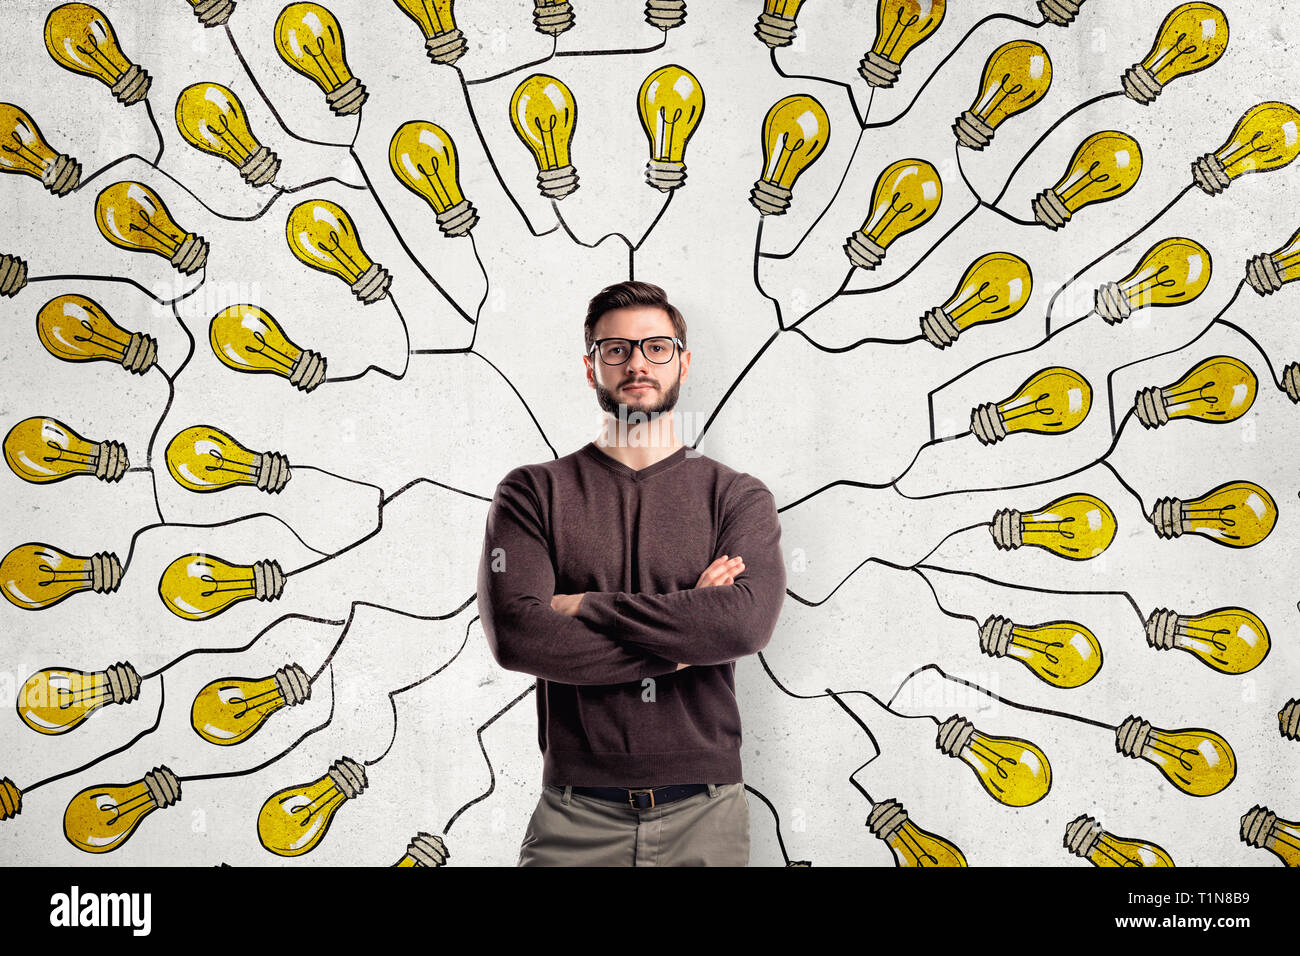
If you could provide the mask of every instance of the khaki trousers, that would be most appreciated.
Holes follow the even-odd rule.
[[[707,791],[658,807],[642,810],[571,792],[573,787],[546,786],[528,823],[517,866],[748,866],[750,845],[749,808],[743,782],[710,786]]]

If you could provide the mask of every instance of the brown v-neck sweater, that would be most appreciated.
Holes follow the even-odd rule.
[[[500,482],[489,510],[478,578],[480,620],[492,653],[501,667],[538,676],[536,695],[544,785],[645,787],[675,784],[741,782],[741,725],[735,693],[734,660],[765,648],[772,635],[785,597],[786,573],[774,497],[762,482],[684,446],[649,467],[633,470],[590,443],[558,460],[517,467]],[[695,588],[700,573],[722,554],[743,559],[746,569],[729,585]],[[570,617],[549,607],[553,595],[584,593],[578,615]]]

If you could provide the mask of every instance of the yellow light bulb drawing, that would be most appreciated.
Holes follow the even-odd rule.
[[[1257,391],[1257,378],[1249,366],[1234,357],[1219,355],[1204,360],[1188,371],[1176,382],[1169,386],[1144,388],[1136,393],[1134,409],[1136,416],[1146,428],[1156,428],[1176,418],[1186,418],[1212,423],[1226,423],[1238,419],[1252,407]]]
[[[966,867],[967,863],[962,851],[949,841],[917,826],[913,823],[904,807],[897,800],[887,799],[875,804],[867,819],[867,825],[871,833],[890,847],[897,868]]]
[[[1300,823],[1281,819],[1266,806],[1257,805],[1241,817],[1240,839],[1249,846],[1270,851],[1288,867],[1300,867]]]
[[[1162,307],[1183,305],[1195,300],[1207,287],[1212,274],[1212,258],[1204,246],[1194,240],[1182,237],[1171,237],[1155,244],[1146,251],[1132,271],[1118,282],[1106,282],[1098,288],[1094,297],[1094,309],[1109,325],[1119,324],[1135,310],[1149,306]]]
[[[1110,130],[1095,133],[1084,140],[1074,154],[1063,177],[1055,186],[1040,193],[1031,203],[1037,221],[1053,230],[1061,229],[1082,207],[1119,198],[1136,184],[1142,170],[1142,152],[1136,140],[1122,132]]]
[[[93,77],[106,85],[121,104],[129,106],[141,101],[147,96],[151,81],[148,73],[132,62],[123,52],[110,22],[101,11],[86,3],[64,3],[53,9],[47,17],[44,29],[44,39],[47,50],[56,63],[73,72]]]
[[[557,36],[572,28],[575,22],[571,0],[534,0],[533,22],[537,31],[550,36]]]
[[[27,543],[12,549],[0,562],[0,590],[14,606],[27,610],[44,610],[83,590],[106,594],[117,589],[122,577],[122,568],[116,554],[104,552],[85,557],[69,555],[44,543]]]
[[[329,10],[317,3],[301,2],[288,4],[281,12],[275,25],[274,42],[281,59],[291,68],[312,80],[326,95],[327,103],[336,116],[350,115],[358,112],[368,97],[365,87],[352,75],[345,58],[345,39],[337,20]]]
[[[424,832],[420,832],[410,842],[404,855],[394,866],[406,868],[416,868],[423,867],[430,868],[444,866],[450,854],[442,837]]]
[[[224,746],[239,744],[253,736],[273,714],[284,708],[299,705],[310,698],[311,682],[305,671],[296,663],[279,669],[270,677],[258,679],[226,677],[213,681],[200,690],[193,702],[191,710],[191,725],[199,736],[211,743]]]
[[[1283,284],[1289,283],[1300,277],[1300,230],[1297,230],[1282,247],[1273,252],[1254,256],[1247,262],[1247,281],[1258,295],[1269,295],[1281,288]]]
[[[1026,306],[1032,291],[1032,273],[1028,264],[1018,256],[1005,252],[993,252],[980,257],[965,272],[952,296],[942,305],[929,310],[920,320],[922,334],[929,343],[941,349],[952,345],[961,333],[972,326],[1002,321],[1017,315]]]
[[[159,766],[144,775],[142,780],[128,784],[112,784],[96,785],[85,789],[72,798],[64,814],[64,833],[69,842],[87,853],[104,853],[118,849],[131,837],[145,817],[154,811],[173,805],[181,799],[180,779],[166,766]]]
[[[1280,734],[1285,738],[1293,740],[1300,740],[1300,698],[1293,698],[1286,703],[1278,714]]]
[[[1016,659],[1044,682],[1060,688],[1075,688],[1087,683],[1097,674],[1103,663],[1102,647],[1096,637],[1087,627],[1072,621],[1056,621],[1034,626],[1022,626],[1000,616],[990,616],[980,627],[980,649],[990,657],[1007,657]]]
[[[166,259],[181,273],[188,275],[200,270],[206,262],[209,246],[203,238],[178,226],[161,199],[153,190],[141,183],[120,180],[101,191],[96,200],[96,223],[101,234],[111,243],[127,250],[152,253]]]
[[[235,0],[186,0],[190,5],[195,16],[205,27],[211,28],[224,25],[229,19],[236,5]]]
[[[1191,654],[1213,669],[1226,674],[1243,674],[1258,666],[1268,654],[1271,644],[1268,630],[1262,621],[1250,611],[1240,607],[1221,607],[1200,615],[1182,615],[1168,609],[1156,609],[1144,623],[1148,644],[1158,650],[1179,649]]]
[[[343,757],[334,763],[323,777],[311,782],[279,791],[267,799],[258,816],[257,828],[260,841],[266,849],[281,856],[291,857],[305,854],[315,848],[325,836],[339,807],[362,793],[368,784],[364,768],[351,758]]]
[[[577,106],[571,92],[563,82],[549,75],[533,74],[519,84],[512,95],[510,106],[510,119],[516,134],[533,155],[538,169],[537,184],[542,195],[553,200],[562,199],[578,188],[578,177],[570,157],[570,149],[576,126]]]
[[[190,85],[180,92],[176,102],[175,118],[178,129],[184,139],[198,149],[226,160],[236,167],[246,183],[255,187],[272,183],[281,163],[275,153],[260,143],[250,129],[246,112],[238,97],[229,88],[215,83],[204,82]]]
[[[1232,782],[1236,773],[1235,753],[1225,739],[1213,731],[1196,728],[1168,731],[1155,727],[1138,716],[1130,716],[1116,730],[1116,748],[1119,753],[1134,759],[1143,759],[1157,767],[1174,786],[1191,796],[1209,796],[1220,792]]]
[[[986,62],[977,96],[969,109],[959,116],[952,127],[960,146],[982,151],[990,144],[997,128],[1009,117],[1029,109],[1040,101],[1050,88],[1052,77],[1052,63],[1045,49],[1033,41],[1015,40],[998,47]]]
[[[238,304],[226,308],[212,318],[209,328],[209,342],[216,357],[226,366],[236,371],[254,374],[272,374],[285,378],[301,391],[310,392],[325,379],[327,360],[319,353],[302,349],[290,340],[274,318],[264,310],[251,304]]]
[[[763,10],[755,24],[755,36],[772,49],[789,45],[795,36],[797,24],[796,19],[804,0],[764,0]]]
[[[1051,782],[1051,769],[1046,755],[1032,743],[1016,738],[991,736],[979,732],[969,720],[954,714],[940,725],[937,733],[936,746],[944,754],[961,760],[973,770],[987,793],[997,801],[1007,806],[1022,807],[1032,805],[1047,795]]]
[[[929,162],[919,159],[904,159],[891,164],[879,176],[874,186],[871,211],[859,230],[847,238],[843,246],[846,255],[854,266],[866,270],[875,269],[883,260],[887,249],[899,236],[918,228],[935,215],[941,203],[943,190],[938,172]]]
[[[21,812],[22,791],[7,776],[0,780],[0,821],[13,818]]]
[[[1227,140],[1218,150],[1200,157],[1192,164],[1193,182],[1209,195],[1216,195],[1222,192],[1236,179],[1244,175],[1275,170],[1288,165],[1300,154],[1300,112],[1286,103],[1271,101],[1252,107],[1240,119]]]
[[[830,124],[825,110],[814,97],[803,94],[784,97],[771,107],[765,116],[762,132],[764,162],[762,174],[750,193],[750,202],[764,215],[783,215],[789,207],[793,186],[804,170],[816,160],[824,150],[830,138]]]
[[[1164,849],[1153,843],[1116,836],[1103,829],[1096,819],[1085,814],[1078,817],[1066,827],[1063,845],[1069,852],[1088,861],[1098,868],[1126,867],[1149,868],[1175,867],[1173,860]]]
[[[37,330],[39,339],[48,352],[61,360],[73,362],[88,361],[109,361],[119,364],[129,372],[141,375],[156,363],[157,343],[153,337],[137,332],[130,332],[118,325],[100,304],[84,296],[68,294],[53,298],[42,307],[37,316]]]
[[[1076,493],[1055,500],[1037,511],[1025,513],[1012,509],[1004,509],[995,513],[989,529],[999,550],[1008,550],[1030,545],[1043,548],[1059,556],[1073,560],[1087,560],[1105,551],[1113,540],[1117,530],[1117,522],[1112,512],[1106,504],[1094,496]]]
[[[1131,98],[1144,105],[1153,102],[1167,84],[1174,79],[1201,71],[1213,65],[1225,52],[1229,38],[1229,28],[1225,14],[1216,5],[1200,2],[1180,4],[1166,16],[1146,57],[1126,71],[1122,78],[1124,92]]]
[[[474,207],[464,196],[459,183],[458,159],[453,141],[444,129],[429,121],[410,121],[398,128],[391,139],[389,154],[390,167],[398,181],[425,200],[435,212],[440,230],[447,236],[468,235],[479,219]]]
[[[901,74],[901,64],[912,49],[930,36],[942,22],[946,9],[946,0],[879,0],[877,7],[877,34],[873,45],[860,62],[859,73],[872,87],[883,88],[892,87]]]
[[[169,472],[182,487],[197,493],[209,493],[240,485],[250,486],[269,493],[280,493],[293,475],[285,455],[272,452],[252,452],[227,433],[210,425],[197,425],[178,432],[168,445],[165,456]]]
[[[278,563],[273,560],[258,561],[251,565],[234,565],[212,555],[192,553],[177,558],[164,570],[159,583],[159,594],[167,608],[178,616],[191,621],[202,621],[218,615],[236,603],[255,598],[260,601],[275,600],[281,596],[286,578]]]
[[[665,193],[680,187],[686,180],[685,150],[703,115],[705,107],[704,93],[695,75],[673,63],[651,72],[642,83],[637,96],[638,115],[649,142],[650,154],[646,169],[646,183]]]
[[[449,65],[454,64],[465,52],[468,45],[460,29],[456,25],[454,15],[454,0],[394,0],[397,6],[419,26],[426,41],[426,51],[431,61]]]
[[[1087,380],[1077,372],[1064,367],[1050,367],[1036,372],[1020,386],[1011,397],[996,403],[985,403],[972,410],[971,430],[983,445],[993,444],[1016,432],[1035,432],[1045,434],[1065,433],[1075,428],[1085,420],[1091,408],[1092,390]]]
[[[0,172],[20,174],[37,179],[54,195],[62,197],[74,190],[80,181],[81,165],[70,156],[56,152],[47,144],[34,120],[20,108],[8,103],[0,103]]]
[[[90,475],[107,482],[117,482],[129,466],[127,450],[123,444],[114,441],[92,442],[85,439],[64,423],[49,417],[32,417],[15,424],[6,436],[3,445],[5,459],[11,470],[25,481],[41,484],[60,481],[80,475]]]
[[[1258,485],[1247,481],[1235,481],[1220,485],[1198,498],[1186,500],[1170,497],[1158,499],[1149,518],[1160,537],[1175,538],[1187,533],[1196,533],[1222,545],[1238,548],[1250,547],[1263,541],[1273,529],[1277,519],[1277,509],[1274,501],[1267,491]]]
[[[10,254],[0,254],[0,296],[13,297],[26,286],[28,269],[26,261],[18,256]]]
[[[370,260],[362,248],[352,220],[340,206],[330,201],[317,199],[305,201],[295,206],[287,216],[286,235],[289,247],[294,256],[310,267],[333,275],[348,283],[353,294],[364,304],[371,304],[385,297],[391,281],[388,271]]]
[[[56,735],[68,732],[81,725],[90,715],[106,705],[131,703],[138,698],[141,679],[138,673],[129,663],[119,662],[99,672],[90,673],[64,668],[47,668],[30,676],[19,693],[17,704],[18,716],[32,729],[45,735]]]

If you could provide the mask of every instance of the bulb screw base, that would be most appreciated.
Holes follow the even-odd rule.
[[[446,861],[450,854],[445,845],[443,838],[437,835],[421,832],[415,836],[407,847],[406,854],[416,861],[419,865],[432,868],[446,865]]]
[[[1150,387],[1136,392],[1134,409],[1135,415],[1145,428],[1152,429],[1162,426],[1170,421],[1167,397],[1163,388],[1159,387]]]
[[[850,261],[855,267],[867,270],[873,270],[882,262],[887,250],[865,235],[859,230],[847,238],[842,248]]]
[[[348,757],[342,757],[331,766],[327,773],[329,777],[346,799],[352,799],[358,796],[369,784],[364,769],[360,764]]]
[[[1122,86],[1126,95],[1141,104],[1147,105],[1154,101],[1163,89],[1163,85],[1150,70],[1139,63],[1128,69],[1122,76]]]
[[[190,275],[202,268],[206,261],[209,245],[203,238],[190,233],[181,243],[176,252],[170,259],[171,264],[183,274]]]
[[[1147,746],[1153,725],[1137,716],[1130,716],[1116,729],[1116,751],[1128,757],[1136,759],[1143,756],[1143,751]]]
[[[647,23],[654,27],[665,31],[683,25],[686,15],[686,0],[646,0],[645,17]]]
[[[290,707],[298,705],[309,699],[311,691],[311,682],[304,670],[297,663],[293,663],[279,669],[273,675],[280,693],[286,705]]]
[[[988,657],[1006,657],[1012,640],[1015,624],[1009,619],[995,615],[988,618],[980,628],[980,648]]]
[[[750,203],[764,215],[783,215],[788,210],[792,196],[792,190],[760,179],[756,181],[750,193]]]
[[[1115,325],[1125,320],[1133,311],[1131,305],[1118,282],[1107,282],[1098,287],[1094,296],[1094,309],[1109,325]]]
[[[1247,263],[1246,272],[1247,281],[1255,292],[1261,296],[1271,294],[1281,288],[1284,282],[1276,260],[1271,254],[1262,254],[1251,258]]]
[[[1222,193],[1230,184],[1231,180],[1222,161],[1214,153],[1209,153],[1192,162],[1193,183],[1206,193],[1213,196]]]
[[[321,354],[313,351],[303,350],[290,368],[289,382],[304,392],[309,392],[319,385],[325,378],[327,361]]]
[[[1160,650],[1169,650],[1175,648],[1175,640],[1178,635],[1179,615],[1174,611],[1167,609],[1155,609],[1145,622],[1145,630],[1147,641],[1150,647]]]
[[[246,183],[254,187],[258,187],[271,183],[274,179],[280,165],[280,161],[275,153],[265,146],[260,146],[239,169],[239,173]]]
[[[924,314],[920,321],[921,332],[925,339],[935,347],[942,349],[952,345],[960,335],[960,331],[951,317],[942,307],[935,307]]]
[[[462,200],[436,215],[439,227],[443,234],[449,237],[457,237],[469,234],[479,218],[474,206],[467,200]]]
[[[392,278],[387,270],[377,265],[372,263],[350,287],[354,295],[364,304],[370,304],[385,297]]]
[[[105,673],[112,696],[112,703],[116,704],[129,703],[138,697],[141,679],[138,673],[129,663],[121,662],[107,667]]]
[[[886,842],[893,838],[902,827],[908,822],[909,817],[903,805],[894,799],[887,799],[879,802],[874,805],[867,819],[867,825],[871,833],[879,839]]]
[[[539,190],[544,197],[555,200],[561,200],[576,190],[579,185],[579,179],[574,166],[570,164],[551,170],[542,170],[538,172],[537,181]]]
[[[28,267],[26,261],[17,256],[6,254],[0,256],[0,296],[13,297],[24,288],[27,282]]]
[[[557,36],[570,29],[574,24],[575,20],[572,5],[568,0],[564,2],[552,5],[546,3],[542,0],[535,0],[533,20],[536,30],[541,33],[553,36]]]
[[[235,0],[200,0],[192,5],[194,14],[205,27],[216,27],[225,24],[229,19],[235,7]]]
[[[971,419],[971,430],[980,442],[985,445],[993,444],[1007,437],[1008,431],[996,403],[985,403],[972,410]]]
[[[892,88],[901,74],[901,65],[892,61],[873,51],[868,51],[860,62],[858,72],[867,83],[873,87],[883,89]]]
[[[954,123],[952,129],[957,138],[959,145],[978,151],[983,150],[991,143],[995,130],[977,114],[971,110],[967,110],[960,115]]]
[[[1272,850],[1275,840],[1273,830],[1277,820],[1277,815],[1267,808],[1261,805],[1257,805],[1241,817],[1240,839],[1249,846],[1262,849]]]
[[[779,14],[763,12],[755,23],[755,36],[770,48],[784,47],[790,45],[796,32],[796,19]]]
[[[941,752],[951,757],[957,758],[975,732],[973,723],[957,715],[953,715],[941,724],[937,732],[936,745]]]
[[[1064,202],[1053,189],[1045,189],[1031,203],[1036,220],[1054,231],[1060,229],[1072,218],[1072,214]]]
[[[1286,366],[1282,377],[1283,389],[1293,403],[1300,404],[1300,363],[1292,363]]]
[[[1067,26],[1075,19],[1079,12],[1084,0],[1038,0],[1038,8],[1047,21],[1059,26]]]
[[[126,349],[121,359],[122,366],[128,371],[135,374],[143,374],[156,362],[157,346],[156,340],[152,337],[141,333],[133,333],[130,338]]]
[[[126,448],[123,444],[113,441],[105,441],[98,444],[95,462],[95,477],[106,482],[115,482],[119,480],[129,466],[129,461]]]
[[[1081,858],[1087,858],[1105,832],[1098,821],[1089,815],[1084,814],[1078,817],[1066,826],[1063,844],[1064,848],[1073,854]]]
[[[21,802],[22,792],[8,777],[0,779],[0,821],[10,819],[18,815],[21,811]]]
[[[281,492],[293,475],[287,457],[279,453],[267,452],[253,455],[253,466],[256,470],[255,488],[273,494]]]
[[[268,601],[277,599],[281,596],[286,579],[278,563],[273,560],[255,562],[252,567],[254,578],[254,597],[260,601]]]
[[[651,160],[647,163],[645,177],[647,184],[662,192],[667,193],[682,186],[686,180],[686,168],[685,163]]]
[[[80,181],[81,165],[69,155],[59,154],[52,163],[43,170],[40,178],[47,189],[56,196],[62,197],[74,190]]]
[[[143,781],[150,796],[157,808],[162,809],[174,804],[180,800],[181,796],[180,780],[170,769],[164,766],[159,766],[144,775]]]
[[[1283,737],[1293,740],[1300,740],[1300,699],[1294,698],[1287,701],[1279,714],[1280,732]]]
[[[108,552],[103,552],[90,556],[91,590],[98,593],[109,593],[115,591],[119,587],[123,572],[121,565],[116,555]]]
[[[327,103],[334,114],[340,116],[353,114],[359,111],[368,97],[365,86],[354,77],[326,95]]]
[[[1160,536],[1166,538],[1174,538],[1180,536],[1188,530],[1183,517],[1183,504],[1180,499],[1169,497],[1157,500],[1149,519]]]
[[[448,31],[437,33],[426,40],[426,52],[431,61],[448,65],[453,65],[465,52],[468,45],[460,29],[456,28]]]
[[[151,79],[148,73],[133,63],[122,75],[119,79],[110,86],[110,90],[118,101],[125,106],[133,105],[146,97],[151,84]]]
[[[990,525],[990,531],[997,547],[1001,550],[1009,550],[1021,547],[1023,543],[1022,530],[1022,516],[1019,511],[1012,509],[1004,509],[996,512]]]

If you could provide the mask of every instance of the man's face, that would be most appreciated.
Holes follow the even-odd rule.
[[[635,348],[625,364],[614,366],[606,365],[595,352],[587,356],[587,376],[602,409],[624,422],[633,415],[633,422],[648,420],[673,409],[677,402],[681,381],[687,377],[690,354],[679,350],[670,363],[658,364],[648,361],[640,348]],[[675,330],[666,311],[658,307],[634,306],[607,312],[597,321],[593,330],[595,339],[619,337],[635,340],[657,335],[674,336]]]

